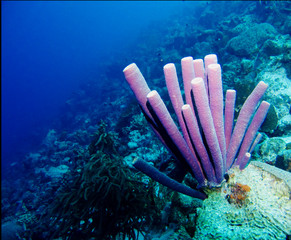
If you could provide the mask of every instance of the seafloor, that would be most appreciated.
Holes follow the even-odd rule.
[[[85,83],[74,96],[68,99],[62,112],[52,125],[38,150],[30,152],[12,164],[8,170],[9,179],[2,179],[1,219],[2,223],[2,239],[124,239],[208,239],[290,239],[291,229],[290,173],[291,169],[291,63],[291,5],[289,1],[247,2],[202,2],[194,9],[190,8],[184,12],[183,16],[175,15],[166,21],[153,24],[143,31],[135,45],[129,46],[127,51],[115,56],[109,62],[104,62],[103,71],[99,78]],[[236,116],[245,99],[259,81],[263,80],[270,86],[263,98],[271,104],[268,115],[260,131],[264,136],[252,155],[252,163],[243,171],[236,169],[229,173],[230,178],[228,183],[224,183],[222,188],[207,190],[208,198],[203,201],[187,197],[171,191],[135,170],[131,165],[132,160],[138,156],[164,172],[169,172],[174,161],[167,150],[152,132],[124,78],[122,71],[129,63],[136,62],[150,86],[158,91],[172,112],[162,70],[165,63],[174,62],[180,76],[180,59],[190,55],[196,58],[201,58],[210,53],[217,54],[222,69],[223,89],[237,89]],[[187,175],[183,183],[191,185],[196,183]]]

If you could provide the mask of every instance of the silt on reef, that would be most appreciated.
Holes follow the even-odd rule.
[[[251,162],[247,168],[242,171],[237,168],[232,169],[229,173],[229,181],[224,184],[222,188],[209,190],[207,199],[203,201],[203,206],[198,209],[198,215],[195,235],[193,239],[280,239],[284,239],[291,234],[291,202],[290,198],[291,182],[291,173],[282,170],[264,163],[258,162]]]

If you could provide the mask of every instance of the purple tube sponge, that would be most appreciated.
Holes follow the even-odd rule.
[[[209,103],[207,99],[206,91],[203,80],[202,78],[195,78],[192,82],[192,90],[194,95],[195,101],[195,105],[197,106],[198,114],[205,138],[211,155],[213,159],[214,166],[217,183],[221,183],[223,180],[224,172],[225,174],[222,154],[220,150],[219,144],[214,124],[214,120],[212,116]]]
[[[199,184],[204,184],[205,178],[201,167],[199,162],[198,161],[191,152],[186,142],[180,133],[176,125],[170,115],[164,103],[160,97],[157,91],[153,90],[147,96],[149,103],[153,110],[155,114],[161,122],[161,123],[165,128],[169,136],[180,151],[186,160],[190,167],[195,177]]]
[[[184,194],[192,197],[197,198],[204,200],[204,199],[208,197],[203,193],[193,189],[174,180],[170,178],[165,174],[161,172],[157,169],[144,161],[143,161],[139,159],[135,159],[133,162],[133,166],[154,180],[164,185],[173,190]]]
[[[262,81],[261,80],[246,100],[241,109],[238,116],[236,125],[235,125],[231,138],[227,151],[226,166],[227,170],[232,166],[235,160],[236,155],[243,140],[246,131],[250,122],[250,120],[254,113],[258,104],[266,90],[268,86],[267,84]]]
[[[219,186],[224,179],[224,175],[233,165],[237,165],[241,170],[246,167],[251,156],[251,152],[258,142],[261,136],[257,133],[267,114],[270,104],[264,101],[258,106],[262,97],[268,86],[261,81],[246,100],[242,107],[233,130],[236,90],[228,90],[226,94],[225,106],[223,110],[223,97],[221,73],[221,69],[215,54],[206,55],[204,60],[186,57],[181,60],[182,72],[185,95],[185,104],[182,96],[174,63],[170,63],[164,66],[164,72],[169,95],[179,123],[182,133],[174,122],[163,101],[155,90],[151,91],[137,66],[133,63],[126,67],[123,72],[142,109],[145,116],[159,138],[178,160],[182,162],[198,182],[198,187],[207,186]],[[189,194],[189,188],[163,174],[153,167],[138,159],[133,165],[149,176],[176,191],[195,197],[203,199],[204,195],[192,189]]]

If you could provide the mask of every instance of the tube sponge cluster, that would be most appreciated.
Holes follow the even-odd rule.
[[[188,166],[191,173],[199,183],[199,187],[210,186],[208,187],[219,186],[224,179],[224,174],[233,166],[238,165],[241,170],[245,168],[251,156],[251,152],[262,136],[256,133],[266,117],[270,104],[261,99],[268,86],[261,80],[246,100],[239,113],[235,126],[233,126],[236,90],[227,90],[224,104],[221,74],[221,68],[217,61],[215,53],[205,56],[204,60],[186,57],[181,60],[183,82],[185,97],[185,103],[181,92],[174,63],[165,64],[164,73],[169,96],[180,126],[181,132],[172,118],[166,106],[157,91],[150,89],[136,64],[132,63],[123,70],[125,77],[138,101],[146,118],[156,134],[177,159]],[[140,164],[141,160],[135,160],[134,166],[154,179],[158,181],[160,172],[147,169],[145,164]],[[169,180],[162,183],[173,189]],[[195,194],[199,198],[205,198],[200,194]],[[174,190],[178,191],[176,185]]]

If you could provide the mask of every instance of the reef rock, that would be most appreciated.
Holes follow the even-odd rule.
[[[227,47],[227,51],[232,54],[238,56],[244,57],[248,57],[255,53],[257,53],[262,45],[267,39],[271,39],[275,36],[276,32],[277,32],[273,26],[267,23],[262,23],[260,24],[254,24],[254,26],[249,28],[246,28],[242,33],[235,37],[234,37],[228,42]]]
[[[291,182],[291,173],[282,170],[264,163],[258,162],[251,162],[247,168],[242,171],[236,168],[231,171],[229,181],[220,189],[215,189],[208,193],[208,199],[204,200],[202,207],[198,209],[198,217],[195,235],[193,239],[266,239],[270,240],[275,239],[286,239],[286,236],[291,234],[291,202],[290,198]],[[241,186],[236,189],[232,186]],[[240,196],[237,192],[243,193]]]

